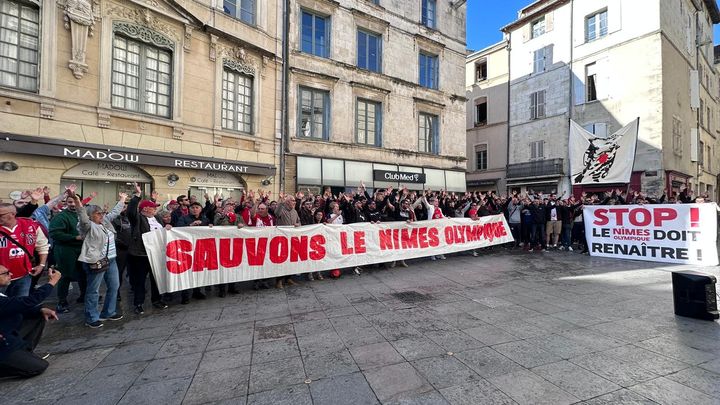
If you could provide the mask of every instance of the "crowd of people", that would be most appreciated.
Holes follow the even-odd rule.
[[[582,208],[586,205],[609,204],[701,203],[710,200],[705,196],[695,197],[691,191],[683,189],[676,195],[651,198],[640,192],[617,190],[598,194],[574,196],[534,193],[501,195],[491,192],[410,191],[406,188],[375,189],[372,193],[363,185],[353,191],[334,194],[329,187],[320,194],[300,191],[294,194],[281,193],[274,200],[270,191],[248,191],[239,200],[206,195],[200,201],[196,196],[180,195],[174,200],[162,202],[156,192],[144,199],[140,187],[136,185],[132,197],[121,192],[114,206],[92,204],[95,192],[83,199],[76,193],[77,187],[72,184],[60,195],[51,198],[48,187],[24,192],[22,200],[0,205],[0,286],[5,288],[0,297],[0,343],[0,365],[12,361],[23,366],[14,368],[16,375],[32,375],[43,370],[43,360],[32,352],[39,338],[37,319],[52,319],[72,309],[68,299],[70,283],[77,283],[79,295],[74,303],[83,305],[86,326],[99,329],[105,322],[124,318],[119,308],[121,283],[127,278],[133,313],[143,315],[148,283],[151,305],[158,310],[166,309],[173,296],[159,293],[143,242],[142,234],[164,228],[202,226],[273,227],[324,224],[380,223],[394,221],[434,220],[449,217],[477,218],[498,214],[505,215],[515,241],[505,247],[530,251],[575,250],[586,253]],[[180,304],[188,304],[191,299],[202,300],[212,288],[206,287],[179,292]],[[38,304],[48,296],[56,284],[57,306],[55,310],[39,309]],[[219,297],[241,292],[235,282],[213,287]],[[307,281],[341,276],[341,269],[326,273],[318,272],[305,274]],[[299,276],[273,279],[275,289],[297,284]],[[30,332],[20,331],[19,314],[35,320]],[[42,272],[47,267],[50,283],[35,289]],[[29,357],[20,362],[7,354],[16,352],[24,341],[23,355]],[[271,280],[255,280],[254,289],[269,288]],[[405,261],[385,263],[387,267],[408,266]],[[100,290],[103,281],[106,287],[102,308]],[[445,260],[444,254],[429,256],[430,260]],[[364,269],[357,267],[350,270],[359,275]],[[478,257],[477,249],[469,252]]]

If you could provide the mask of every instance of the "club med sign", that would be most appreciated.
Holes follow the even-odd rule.
[[[426,177],[424,173],[401,172],[380,170],[374,170],[373,175],[374,181],[390,182],[407,183],[420,184],[424,184],[426,180]]]

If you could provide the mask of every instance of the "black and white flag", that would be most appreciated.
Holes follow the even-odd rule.
[[[608,137],[600,137],[589,132],[572,120],[570,121],[569,148],[571,176],[572,184],[595,184],[626,183],[630,181],[634,162],[639,122],[638,118]]]

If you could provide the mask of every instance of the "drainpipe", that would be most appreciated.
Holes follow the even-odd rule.
[[[507,178],[508,167],[510,163],[510,116],[511,110],[510,106],[511,102],[510,96],[511,92],[511,44],[512,31],[508,32],[508,37],[506,46],[508,63],[507,95],[507,119],[506,142],[506,159],[505,188],[505,192],[510,195],[509,188]]]
[[[289,151],[289,118],[288,114],[289,94],[289,36],[290,14],[290,0],[283,0],[283,38],[282,58],[283,62],[282,75],[282,104],[281,123],[282,129],[280,141],[280,191],[284,192],[287,186],[286,181],[286,155]]]
[[[574,51],[574,0],[571,0],[570,5],[570,13],[571,17],[570,22],[570,34],[569,39],[570,43],[569,64],[569,87],[568,120],[568,158],[567,162],[568,170],[569,191],[568,196],[573,196],[573,189],[570,156],[569,133],[573,116],[574,100],[573,101],[574,93],[573,57]]]

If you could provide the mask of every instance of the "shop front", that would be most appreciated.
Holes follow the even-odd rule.
[[[297,190],[302,191],[310,190],[316,193],[321,191],[325,187],[330,187],[334,194],[341,192],[349,192],[358,188],[361,184],[365,185],[369,192],[375,189],[391,187],[395,189],[406,187],[410,190],[446,190],[452,192],[462,192],[466,191],[465,178],[465,172],[458,170],[449,170],[390,164],[301,156],[297,156],[296,186]]]
[[[8,134],[2,134],[0,141],[0,160],[13,163],[6,166],[13,170],[3,172],[4,181],[0,186],[0,198],[14,192],[46,185],[58,190],[64,190],[64,186],[73,183],[77,185],[81,194],[97,193],[94,203],[109,205],[116,202],[118,192],[132,192],[134,182],[140,184],[148,196],[152,189],[158,191],[160,200],[165,201],[176,198],[179,194],[194,195],[201,200],[204,194],[239,198],[242,190],[250,187],[257,187],[275,176],[275,166],[266,164],[198,157],[167,152],[155,151]]]

